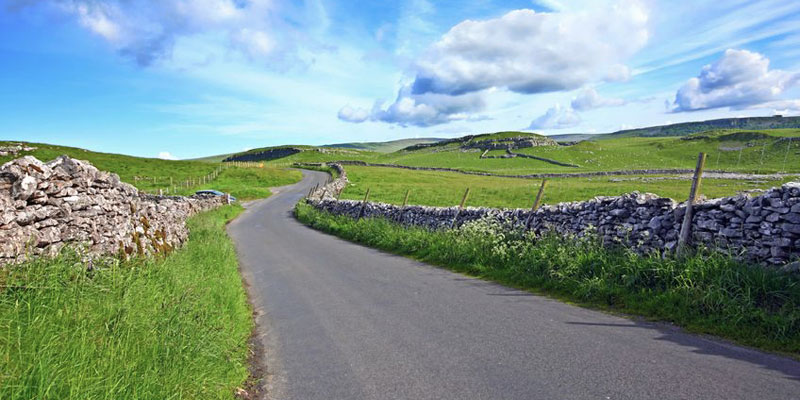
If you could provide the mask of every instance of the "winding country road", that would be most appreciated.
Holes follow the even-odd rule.
[[[270,198],[249,205],[246,212],[228,226],[237,245],[241,266],[259,314],[258,323],[269,372],[270,398],[302,400],[333,399],[800,399],[800,362],[688,334],[671,327],[635,321],[577,307],[442,270],[412,260],[359,246],[307,228],[293,219],[290,208],[316,183],[328,178],[325,173],[304,171],[303,182],[284,188]]]

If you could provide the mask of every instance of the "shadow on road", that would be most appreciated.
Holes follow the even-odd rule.
[[[667,341],[691,348],[693,353],[714,356],[719,356],[731,359],[743,361],[785,374],[786,379],[800,381],[800,369],[797,362],[790,359],[727,343],[721,341],[683,332],[679,328],[658,324],[632,320],[630,324],[600,323],[577,322],[569,321],[565,323],[572,325],[599,326],[618,328],[638,328],[656,330],[662,335],[655,340]]]

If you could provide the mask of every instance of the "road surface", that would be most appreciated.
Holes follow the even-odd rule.
[[[456,274],[415,261],[356,245],[306,227],[294,220],[290,210],[312,185],[328,178],[324,173],[304,171],[303,182],[284,188],[270,198],[254,203],[228,227],[239,251],[241,266],[257,311],[260,337],[265,347],[270,398],[302,400],[327,399],[800,399],[800,362],[693,335],[663,325],[640,322],[582,308]]]

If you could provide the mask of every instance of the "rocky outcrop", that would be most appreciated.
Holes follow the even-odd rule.
[[[0,157],[8,156],[10,155],[14,156],[21,152],[28,152],[36,150],[38,148],[25,145],[25,144],[18,143],[16,144],[9,144],[4,146],[0,146]]]
[[[206,197],[154,196],[142,194],[134,187],[121,181],[116,174],[100,171],[87,162],[62,156],[45,164],[33,157],[27,156],[8,162],[0,168],[0,264],[19,262],[31,256],[56,254],[64,245],[71,244],[85,247],[89,254],[108,254],[123,253],[127,255],[166,252],[181,245],[189,235],[184,221],[195,213],[219,206],[222,202],[221,197]]]
[[[485,150],[493,150],[514,149],[544,146],[556,146],[559,144],[554,140],[544,136],[522,136],[518,137],[511,137],[499,139],[492,139],[473,141],[465,143],[461,147],[465,149],[471,149],[473,148]]]
[[[457,138],[442,140],[432,143],[421,143],[406,147],[401,151],[414,151],[429,148],[447,146],[453,144],[459,144],[460,149],[472,149],[493,150],[512,149],[543,146],[557,146],[558,142],[548,137],[539,135],[527,135],[521,134],[515,137],[491,138],[492,134],[479,134],[477,135],[469,135]]]
[[[686,210],[685,205],[651,194],[634,192],[623,196],[597,197],[588,201],[563,203],[543,206],[532,214],[530,210],[518,209],[467,208],[460,210],[456,207],[401,206],[379,203],[337,199],[333,197],[317,195],[323,187],[309,197],[309,203],[319,209],[340,215],[388,218],[399,223],[435,229],[448,228],[483,218],[491,218],[511,227],[525,227],[539,234],[553,232],[564,235],[598,234],[606,243],[616,243],[631,247],[641,252],[670,251],[676,247],[681,224]],[[800,258],[800,183],[793,182],[769,190],[758,196],[741,195],[705,201],[695,205],[692,221],[692,243],[697,246],[703,246],[728,252],[747,260],[777,265],[783,264]]]

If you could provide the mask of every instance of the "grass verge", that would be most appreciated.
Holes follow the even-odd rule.
[[[239,205],[232,205],[194,216],[189,220],[190,238],[180,250],[160,259],[139,259],[123,262],[111,259],[95,263],[90,271],[80,257],[67,251],[56,259],[41,259],[22,265],[0,269],[0,399],[135,399],[233,398],[235,389],[244,383],[247,377],[248,340],[253,326],[250,309],[238,270],[238,264],[234,248],[224,229],[225,224],[243,211]]]
[[[269,188],[291,184],[302,180],[302,172],[295,170],[276,168],[242,168],[234,167],[223,170],[215,180],[207,184],[195,187],[185,192],[187,194],[195,193],[194,191],[205,189],[213,189],[229,193],[241,201],[263,198],[269,197],[271,193]]]
[[[431,231],[423,228],[405,227],[384,219],[363,219],[359,221],[323,212],[302,203],[295,208],[295,217],[309,226],[349,240],[517,288],[533,291],[588,306],[642,316],[649,319],[672,322],[692,332],[712,334],[750,346],[800,357],[800,277],[748,265],[717,253],[703,252],[680,259],[639,255],[623,248],[606,248],[591,237],[568,239],[552,236],[534,238],[530,233],[509,231],[500,226],[484,221],[468,224],[456,230]]]

